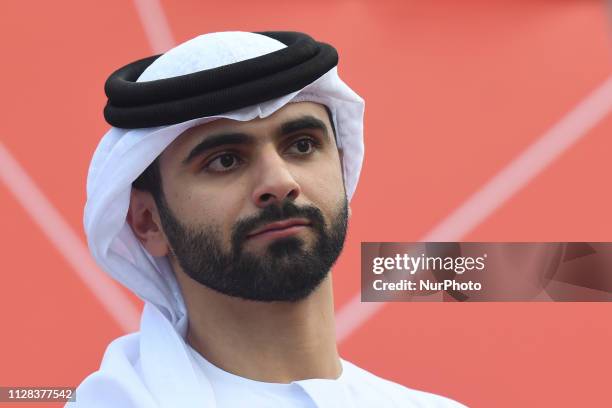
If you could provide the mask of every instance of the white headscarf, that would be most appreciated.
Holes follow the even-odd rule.
[[[176,280],[166,257],[154,258],[139,243],[126,221],[132,183],[171,142],[188,128],[220,118],[244,121],[267,117],[290,102],[310,101],[324,104],[330,109],[335,126],[338,146],[343,150],[343,170],[348,200],[352,197],[358,181],[363,159],[363,123],[364,101],[339,78],[336,67],[316,81],[294,93],[256,105],[215,116],[200,118],[169,126],[135,129],[112,128],[105,134],[95,152],[89,170],[87,184],[87,200],[84,217],[84,225],[89,247],[97,263],[114,278],[152,306],[156,307],[177,331],[184,337],[187,321],[186,308]],[[231,64],[273,52],[286,46],[281,42],[263,35],[245,32],[223,32],[202,35],[177,46],[154,61],[141,75],[138,82],[167,78]]]

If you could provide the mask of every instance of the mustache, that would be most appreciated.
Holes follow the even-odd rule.
[[[325,221],[322,213],[317,207],[309,205],[299,207],[291,201],[286,200],[280,205],[270,205],[266,207],[257,215],[245,218],[237,222],[232,231],[232,245],[235,249],[240,248],[249,233],[258,228],[271,222],[275,222],[287,220],[293,218],[304,218],[310,221],[312,228],[316,231],[320,232],[324,231]]]

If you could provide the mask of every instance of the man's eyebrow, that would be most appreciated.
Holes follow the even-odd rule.
[[[188,155],[183,161],[183,165],[187,165],[196,157],[200,155],[207,150],[221,146],[227,145],[248,144],[252,144],[255,139],[251,136],[243,133],[224,133],[220,134],[217,134],[207,137],[193,148]]]
[[[281,135],[285,135],[299,131],[308,129],[313,130],[320,130],[324,132],[325,136],[328,136],[327,128],[324,122],[313,116],[307,115],[302,117],[292,120],[286,122],[281,125],[280,132]]]
[[[224,133],[212,135],[207,137],[192,149],[187,157],[182,161],[183,165],[187,165],[196,157],[200,155],[207,150],[225,145],[250,144],[254,143],[256,139],[252,136],[244,133]],[[305,116],[285,122],[280,126],[279,132],[280,136],[286,135],[307,129],[314,130],[322,130],[326,137],[328,134],[326,125],[323,121],[310,115]]]

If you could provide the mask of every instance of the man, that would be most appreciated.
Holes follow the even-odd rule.
[[[363,155],[363,100],[342,82],[336,73],[337,55],[332,46],[316,42],[304,34],[285,32],[255,33],[232,32],[203,35],[180,45],[161,56],[138,61],[115,72],[105,84],[109,99],[104,116],[113,126],[100,143],[90,166],[85,224],[89,245],[96,260],[107,272],[146,301],[139,332],[116,339],[106,351],[100,370],[87,377],[77,390],[77,404],[90,407],[281,407],[462,406],[451,400],[406,388],[379,378],[339,358],[336,346],[330,268],[340,254],[346,233],[349,200],[355,190]]]

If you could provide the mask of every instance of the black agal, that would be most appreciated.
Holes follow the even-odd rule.
[[[136,61],[125,66],[112,73],[105,83],[105,92],[108,98],[104,111],[105,120],[112,126],[123,128],[141,128],[174,124],[201,117],[215,115],[257,104],[297,91],[310,84],[338,64],[338,54],[332,46],[314,40],[306,34],[295,32],[259,32],[286,44],[286,48],[251,59],[215,68],[169,78],[143,82],[135,82],[146,68],[161,55],[157,55]]]

